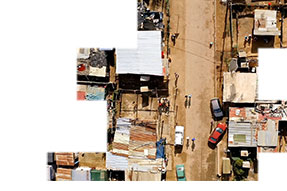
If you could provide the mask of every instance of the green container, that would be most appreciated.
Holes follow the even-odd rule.
[[[91,170],[91,181],[106,181],[108,180],[108,176],[107,171],[101,170]]]

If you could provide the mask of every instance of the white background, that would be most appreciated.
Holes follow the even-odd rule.
[[[259,57],[258,78],[258,92],[260,100],[287,100],[287,93],[286,86],[287,88],[287,83],[286,79],[287,75],[286,71],[287,67],[287,49],[278,49],[272,48],[274,49],[259,49]]]
[[[0,3],[0,48],[0,60],[1,64],[0,75],[1,88],[0,101],[1,114],[0,121],[1,132],[0,137],[0,160],[1,164],[0,179],[1,190],[92,190],[100,189],[115,190],[145,190],[149,189],[176,190],[182,189],[195,190],[236,190],[273,188],[284,185],[286,169],[286,155],[267,155],[259,157],[259,182],[187,182],[183,183],[171,182],[132,182],[46,182],[46,152],[51,151],[106,151],[106,102],[82,102],[76,101],[76,52],[78,47],[127,47],[131,48],[136,46],[136,0],[51,0],[47,1],[31,0],[11,0]],[[273,62],[283,63],[282,58],[270,57]]]

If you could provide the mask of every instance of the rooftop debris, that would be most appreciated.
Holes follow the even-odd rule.
[[[287,108],[282,101],[282,104],[266,103],[256,103],[256,106],[254,108],[250,107],[239,108],[235,107],[229,107],[229,126],[228,145],[229,147],[238,146],[244,147],[249,146],[256,146],[266,148],[273,148],[278,147],[279,126],[280,121],[287,121],[287,116],[285,115]],[[272,151],[279,151],[276,149]]]
[[[160,12],[151,11],[147,8],[145,3],[140,3],[139,1],[138,6],[138,30],[161,30],[164,28],[163,21],[163,14],[164,13]]]

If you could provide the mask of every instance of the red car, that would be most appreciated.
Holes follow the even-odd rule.
[[[223,135],[227,128],[227,125],[224,123],[219,123],[212,133],[209,138],[209,142],[214,143],[212,144],[217,144],[219,139],[221,135]]]

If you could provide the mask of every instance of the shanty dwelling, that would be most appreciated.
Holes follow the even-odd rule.
[[[237,180],[248,177],[255,180],[257,179],[257,137],[257,124],[251,121],[257,116],[252,112],[252,108],[232,108],[232,106],[229,110],[228,135],[228,146],[229,156],[231,160],[233,167],[233,172],[232,176]],[[241,174],[237,173],[241,171]]]
[[[275,10],[255,9],[254,20],[254,35],[263,36],[276,36],[281,35],[281,33],[277,25],[277,11]]]
[[[157,155],[157,148],[156,144],[157,140],[156,134],[156,130],[155,126],[151,125],[147,122],[133,120],[125,118],[119,118],[117,121],[117,127],[115,133],[114,139],[112,144],[112,148],[107,154],[107,159],[106,166],[109,171],[110,169],[110,179],[121,180],[123,179],[127,181],[158,181],[162,180],[162,175],[165,171],[165,162],[163,157],[163,148],[159,147],[159,152]]]
[[[51,155],[52,156],[54,156],[55,166],[56,164],[55,171],[55,180],[58,181],[71,181],[72,179],[72,173],[73,169],[77,168],[79,164],[78,157],[78,153],[68,152],[56,152],[52,154],[48,154],[48,163],[52,161]]]
[[[137,48],[133,49],[116,49],[116,74],[118,75],[119,83],[119,88],[126,90],[135,90],[139,92],[150,92],[156,88],[159,91],[167,91],[167,85],[168,84],[164,83],[164,78],[167,74],[167,66],[165,66],[162,57],[162,39],[160,31],[137,31]]]
[[[258,52],[258,48],[271,48],[276,46],[277,48],[277,40],[279,43],[280,39],[277,37],[280,37],[281,33],[280,27],[281,23],[277,17],[277,15],[281,15],[280,13],[275,10],[258,9],[254,9],[254,22],[253,37],[252,46],[253,52]]]
[[[47,164],[48,162],[47,170],[48,180],[65,181],[108,181],[108,172],[106,168],[106,153],[88,152],[72,153],[74,152],[57,152],[55,153],[48,153],[48,159]]]
[[[114,55],[115,49],[108,49],[80,48],[78,52],[77,61],[77,85],[78,83],[77,92],[77,100],[104,100],[109,92],[114,90],[116,86],[113,82],[114,74],[113,74],[115,62]]]
[[[249,69],[254,71],[256,67],[257,63],[254,63],[258,56],[258,50],[261,48],[280,48],[286,45],[286,40],[283,35],[286,35],[286,26],[284,21],[285,17],[285,5],[284,5],[273,2],[271,8],[267,9],[269,2],[265,1],[242,0],[242,2],[232,0],[232,15],[230,15],[230,19],[232,19],[231,26],[230,34],[233,57],[235,56],[236,52],[241,53],[246,52],[246,60],[241,63],[243,67],[239,67],[239,70],[245,71]],[[252,60],[252,63],[251,63],[247,60]],[[240,65],[241,62],[237,63]]]
[[[260,128],[258,131],[258,152],[287,152],[287,142],[286,138],[287,126],[287,109],[286,102],[282,101],[257,101],[255,109],[257,110],[258,119],[257,123],[261,124]]]
[[[115,154],[110,153],[112,152],[107,152],[106,159],[106,167],[108,171],[108,177],[110,181],[125,181],[125,172],[128,168],[128,158],[126,157]]]
[[[108,173],[106,169],[106,153],[85,152],[84,152],[85,153],[81,152],[79,154],[79,166],[82,167],[86,167],[91,168],[90,171],[90,180],[93,181],[107,181],[108,179]]]
[[[118,80],[118,85],[119,99],[118,97],[119,113],[120,117],[137,118],[144,119],[155,120],[158,112],[159,102],[159,97],[167,97],[168,93],[168,84],[167,80],[168,72],[168,63],[162,59],[162,39],[160,31],[138,31],[137,49],[116,49],[116,72]]]

